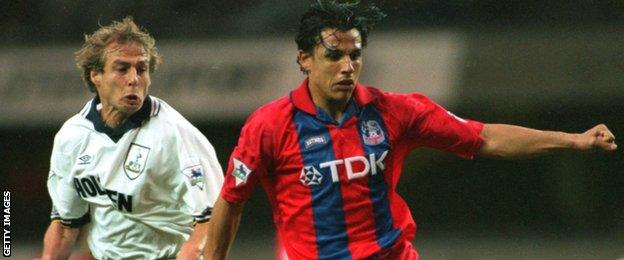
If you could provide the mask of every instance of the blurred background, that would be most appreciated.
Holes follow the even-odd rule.
[[[613,259],[624,257],[624,157],[621,139],[624,135],[624,1],[555,0],[551,1],[426,1],[373,1],[389,15],[370,35],[361,81],[389,91],[424,93],[459,116],[483,121],[515,124],[541,129],[582,132],[598,123],[606,123],[619,140],[620,149],[612,153],[583,153],[567,152],[523,161],[463,160],[449,154],[427,149],[416,150],[408,159],[398,189],[410,206],[419,228],[414,243],[423,259]],[[27,259],[39,255],[51,205],[45,185],[54,135],[66,119],[77,113],[91,96],[80,78],[81,72],[74,66],[73,53],[81,47],[84,34],[129,15],[156,38],[165,63],[152,76],[151,93],[165,100],[182,113],[212,141],[224,168],[246,117],[261,104],[286,94],[304,79],[295,61],[297,51],[294,40],[299,18],[312,1],[241,0],[181,1],[89,1],[63,0],[11,1],[1,1],[0,19],[0,183],[2,190],[11,192],[11,226],[13,257]],[[273,257],[274,232],[269,205],[261,189],[247,204],[231,259],[269,259]]]

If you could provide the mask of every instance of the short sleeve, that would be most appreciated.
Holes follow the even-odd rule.
[[[181,134],[182,141],[179,150],[181,171],[187,192],[183,196],[184,203],[190,208],[195,222],[200,223],[209,221],[213,207],[223,182],[223,173],[215,152],[214,148],[203,134],[192,125],[185,132]]]
[[[247,200],[251,195],[258,183],[260,176],[266,174],[269,158],[268,154],[270,142],[270,132],[268,131],[264,113],[260,112],[255,112],[246,122],[241,131],[237,145],[234,149],[229,159],[225,180],[220,196],[229,202],[242,202]]]
[[[451,152],[463,158],[472,159],[482,144],[483,142],[480,133],[483,127],[483,123],[476,121],[463,119],[456,116],[425,96],[418,94],[409,94],[402,97],[407,106],[403,111],[408,111],[403,118],[405,121],[404,136],[406,140],[412,147],[424,146],[446,151]]]
[[[51,220],[59,220],[63,225],[71,227],[79,227],[85,224],[89,221],[88,206],[87,202],[82,199],[78,194],[75,188],[74,179],[70,178],[69,174],[72,164],[72,159],[71,155],[58,151],[60,144],[55,140],[55,146],[51,157],[50,170],[47,182],[48,189],[53,205],[51,215]]]

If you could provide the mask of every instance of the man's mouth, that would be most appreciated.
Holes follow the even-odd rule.
[[[354,85],[354,81],[351,79],[343,79],[335,84],[339,89],[343,89],[347,90],[352,88]]]
[[[129,94],[129,95],[124,96],[124,99],[129,103],[132,105],[135,105],[139,103],[140,101],[140,97],[137,95],[133,94]]]

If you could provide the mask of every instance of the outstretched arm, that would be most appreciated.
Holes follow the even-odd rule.
[[[226,258],[239,226],[240,218],[244,207],[244,203],[232,203],[228,202],[221,197],[216,200],[211,219],[207,245],[204,254],[204,259],[226,259]]]
[[[546,131],[537,130],[518,126],[501,124],[485,124],[481,133],[484,143],[478,153],[480,156],[497,159],[515,159],[528,158],[536,155],[545,154],[555,151],[569,149],[573,150],[586,151],[595,149],[609,151],[617,149],[614,136],[604,124],[600,124],[582,133],[575,134],[562,132]]]
[[[44,239],[44,247],[42,255],[42,260],[63,259],[68,259],[71,253],[73,247],[80,231],[80,228],[72,228],[63,226],[60,221],[54,220],[50,224],[45,234]]]

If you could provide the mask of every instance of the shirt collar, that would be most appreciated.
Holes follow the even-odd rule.
[[[316,109],[317,113],[314,117],[324,122],[335,124],[339,126],[339,127],[343,125],[352,117],[356,115],[359,111],[355,103],[353,98],[351,98],[348,103],[343,116],[340,121],[337,121],[323,109],[317,106]]]
[[[310,95],[308,86],[309,82],[309,78],[306,78],[300,85],[299,87],[290,92],[290,99],[293,104],[296,108],[305,112],[312,115],[316,115],[317,113],[316,105],[314,104]],[[353,93],[353,97],[355,100],[358,108],[362,107],[373,101],[375,98],[365,86],[357,82]]]
[[[156,115],[159,109],[159,105],[148,96],[147,95],[142,106],[137,112],[130,116],[130,118],[116,128],[112,128],[105,124],[98,111],[98,107],[101,106],[99,96],[96,96],[90,103],[90,107],[87,114],[86,113],[85,118],[92,122],[95,130],[107,134],[113,141],[117,142],[125,133],[134,128],[140,127],[145,120],[152,116]]]

